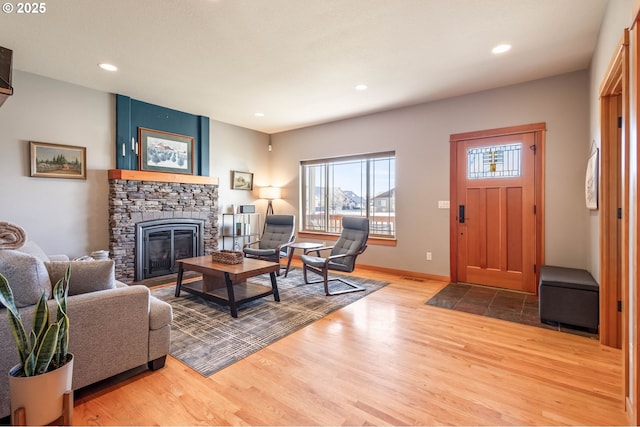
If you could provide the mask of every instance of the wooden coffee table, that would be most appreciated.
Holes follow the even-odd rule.
[[[270,295],[274,296],[275,301],[280,302],[276,279],[276,273],[280,267],[279,263],[270,262],[256,259],[244,258],[241,264],[227,264],[212,261],[212,256],[197,257],[177,260],[179,269],[176,286],[175,296],[179,297],[182,289],[188,292],[230,307],[231,316],[238,318],[237,309],[240,304]],[[182,279],[184,270],[196,271],[202,273],[203,279],[201,283],[197,282],[182,285]],[[246,279],[266,273],[270,273],[271,287],[249,282]]]

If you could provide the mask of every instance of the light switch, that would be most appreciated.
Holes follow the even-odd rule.
[[[444,201],[438,201],[438,208],[441,209],[449,209],[450,207],[450,201],[448,200]]]

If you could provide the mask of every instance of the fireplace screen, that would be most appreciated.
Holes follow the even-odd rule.
[[[197,220],[173,220],[158,220],[139,223],[136,228],[136,249],[137,255],[136,280],[140,280],[176,273],[175,260],[203,255],[203,221]]]

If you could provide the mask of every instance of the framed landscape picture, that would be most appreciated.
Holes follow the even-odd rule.
[[[231,184],[232,182],[232,189],[241,190],[252,190],[253,186],[253,173],[248,172],[232,171]]]
[[[187,174],[193,175],[193,157],[194,137],[176,134],[144,128],[140,127],[138,131],[138,140],[140,145],[139,158],[139,170]]]
[[[59,178],[78,179],[86,179],[86,147],[47,143],[30,141],[30,176],[35,177]]]

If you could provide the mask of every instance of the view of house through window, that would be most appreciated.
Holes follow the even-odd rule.
[[[395,152],[380,153],[328,159],[305,161],[301,162],[301,181],[302,221],[303,231],[331,233],[340,233],[342,217],[347,216],[369,217],[370,221],[370,235],[381,237],[395,237]]]

